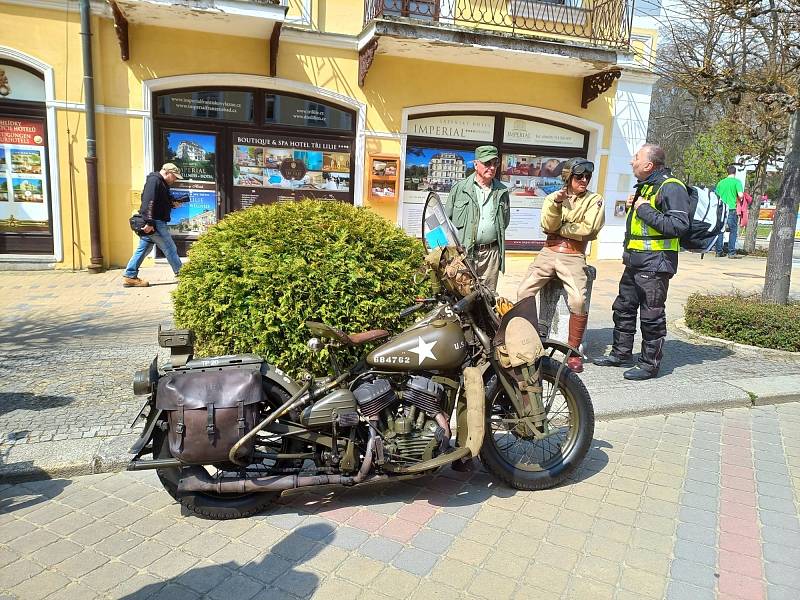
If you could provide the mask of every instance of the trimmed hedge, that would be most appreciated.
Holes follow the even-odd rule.
[[[787,305],[781,305],[765,303],[757,296],[727,295],[706,295],[695,293],[688,298],[685,310],[685,317],[687,326],[703,334],[753,346],[796,352],[800,352],[800,302],[792,302]]]
[[[399,325],[398,312],[419,295],[430,295],[426,277],[414,284],[414,276],[422,265],[424,250],[422,244],[372,211],[337,202],[307,200],[254,207],[231,214],[199,238],[192,247],[173,296],[176,326],[196,331],[198,355],[256,352],[294,377],[304,370],[323,375],[329,371],[327,357],[313,354],[305,345],[311,335],[303,324],[308,320],[321,321],[349,333],[379,328],[393,330]]]

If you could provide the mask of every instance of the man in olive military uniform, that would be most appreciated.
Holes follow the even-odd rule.
[[[584,158],[573,158],[562,164],[561,177],[564,182],[564,188],[550,194],[544,199],[541,217],[541,226],[547,237],[544,247],[530,266],[518,289],[518,299],[536,295],[550,280],[556,277],[561,281],[567,294],[567,302],[570,313],[568,344],[577,349],[581,344],[588,320],[586,301],[588,281],[587,276],[586,247],[588,242],[595,239],[604,223],[603,199],[601,195],[587,190],[595,165]],[[581,356],[570,356],[567,360],[567,366],[576,373],[584,371]]]
[[[477,147],[475,152],[474,173],[454,184],[450,191],[445,207],[446,213],[456,228],[459,239],[474,262],[478,275],[491,290],[496,290],[499,273],[505,269],[505,231],[510,221],[510,203],[508,189],[494,178],[500,165],[497,147],[489,145]]]
[[[638,182],[635,187],[635,194],[629,197],[623,259],[625,268],[619,284],[619,294],[612,306],[614,323],[613,343],[610,355],[593,361],[598,366],[629,366],[633,364],[632,356],[637,314],[639,312],[642,335],[641,353],[637,365],[624,373],[625,378],[631,380],[644,380],[657,376],[663,355],[663,348],[667,331],[665,305],[670,278],[677,272],[679,240],[689,229],[689,197],[685,186],[680,180],[673,178],[665,165],[665,153],[658,145],[645,144],[632,159],[631,165]]]

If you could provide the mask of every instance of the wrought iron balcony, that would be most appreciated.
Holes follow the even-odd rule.
[[[576,42],[597,47],[625,50],[629,48],[634,0],[378,0],[365,0],[365,25],[377,19],[442,26],[496,34],[509,34],[517,39],[526,37],[561,41],[567,43]]]

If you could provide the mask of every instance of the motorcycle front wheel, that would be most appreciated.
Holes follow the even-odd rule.
[[[556,394],[547,416],[549,422],[550,436],[538,440],[524,432],[517,422],[519,415],[502,385],[493,377],[487,388],[487,403],[485,436],[479,458],[490,473],[513,488],[523,490],[539,490],[554,487],[563,481],[575,471],[589,450],[594,432],[594,412],[588,392],[579,377],[565,367],[556,387],[556,377],[560,362],[544,356],[541,360],[543,399],[546,404],[555,386]]]

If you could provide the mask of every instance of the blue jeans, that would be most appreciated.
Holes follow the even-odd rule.
[[[735,210],[730,210],[729,208],[726,223],[729,233],[728,255],[733,257],[736,253],[736,246],[738,230],[738,216]],[[724,233],[721,233],[716,240],[716,255],[722,255],[723,253]]]
[[[157,220],[154,223],[155,231],[148,235],[141,236],[139,244],[128,264],[124,273],[124,277],[136,278],[140,267],[145,258],[152,250],[155,245],[162,251],[175,274],[177,275],[182,265],[176,246],[172,238],[166,222]]]

